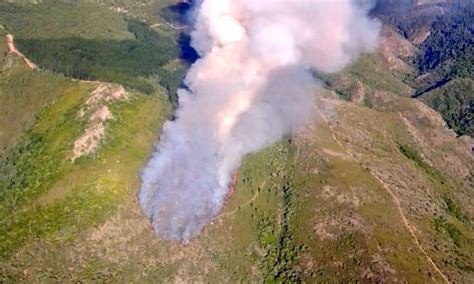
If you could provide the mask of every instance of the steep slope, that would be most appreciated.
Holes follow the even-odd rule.
[[[184,74],[186,63],[178,58],[181,53],[179,33],[167,25],[155,25],[160,22],[156,15],[166,10],[173,1],[155,1],[149,5],[142,5],[134,1],[123,3],[128,9],[116,9],[118,4],[110,3],[103,5],[94,4],[93,1],[60,1],[46,1],[33,5],[25,1],[9,1],[9,3],[0,3],[0,18],[1,30],[0,37],[5,38],[9,32],[13,40],[12,44],[34,64],[40,67],[41,72],[30,72],[17,56],[8,51],[9,38],[1,41],[0,46],[2,52],[0,58],[3,64],[1,75],[0,102],[2,106],[0,117],[2,128],[0,132],[0,155],[6,152],[18,139],[24,130],[30,126],[39,110],[56,100],[61,94],[70,92],[77,83],[63,77],[69,77],[81,79],[117,82],[128,88],[135,89],[148,94],[160,92],[165,88],[170,96],[170,101],[176,102],[175,93]]]
[[[64,2],[46,1],[37,5],[33,5],[18,3],[0,3],[0,19],[3,26],[15,36],[18,48],[29,58],[42,69],[50,70],[73,78],[85,80],[95,80],[115,82],[144,93],[150,94],[163,87],[167,88],[170,94],[174,94],[183,76],[184,68],[183,62],[175,59],[181,57],[180,40],[178,32],[166,26],[151,28],[150,24],[133,14],[125,13],[119,13],[107,6],[80,1]]]
[[[195,240],[185,246],[168,243],[156,238],[140,212],[136,199],[136,184],[131,184],[129,190],[121,192],[117,202],[118,210],[109,211],[96,222],[97,226],[78,231],[82,215],[75,217],[74,223],[62,223],[55,233],[41,235],[39,239],[26,241],[2,266],[6,275],[18,279],[43,281],[53,276],[65,280],[112,280],[131,281],[160,279],[164,281],[191,280],[213,281],[277,279],[316,281],[397,281],[443,282],[447,279],[468,282],[473,280],[468,268],[472,262],[472,229],[468,220],[472,220],[472,191],[458,183],[472,171],[467,145],[444,128],[438,115],[421,104],[386,93],[385,100],[394,110],[374,110],[330,97],[318,101],[318,114],[312,123],[293,138],[288,137],[281,143],[248,158],[241,169],[236,193],[229,201],[223,213]],[[428,151],[423,145],[432,142],[433,131],[446,142]],[[60,182],[67,189],[81,176],[73,173]],[[65,206],[73,195],[55,199],[51,203]],[[440,164],[439,153],[448,153],[452,158],[451,162]],[[101,163],[101,172],[116,171],[116,166]],[[103,192],[111,193],[101,185],[96,188]],[[83,201],[95,200],[92,196],[85,195]],[[420,132],[410,133],[410,124]],[[47,193],[36,202],[49,199]],[[101,194],[102,204],[110,204]],[[91,171],[83,167],[84,174]]]
[[[376,111],[365,111],[353,105],[329,101],[329,115],[336,113],[334,120],[330,121],[335,137],[352,156],[380,182],[391,196],[393,204],[399,207],[399,217],[406,222],[405,231],[412,236],[412,243],[419,243],[418,249],[435,270],[439,270],[451,281],[455,279],[468,282],[473,281],[469,266],[472,261],[471,243],[473,235],[471,222],[473,210],[472,197],[472,158],[469,154],[471,145],[466,141],[456,139],[454,134],[444,128],[444,124],[438,115],[420,103],[386,93],[381,95],[375,106]]]
[[[444,85],[429,92],[420,97],[420,100],[431,106],[436,110],[441,113],[449,126],[451,128],[458,133],[463,133],[472,137],[474,137],[474,126],[472,122],[474,120],[473,116],[474,112],[474,80],[466,79],[454,79]]]
[[[27,76],[8,107],[1,106],[7,125],[34,96],[26,83],[40,77],[34,88],[51,88],[44,92],[45,102],[33,108],[26,124],[16,123],[17,143],[11,142],[0,163],[0,281],[47,282],[259,282],[266,281],[345,282],[473,282],[473,164],[470,138],[456,138],[456,134],[447,128],[440,115],[410,96],[413,89],[401,80],[412,68],[404,60],[414,52],[410,43],[387,28],[384,32],[383,44],[377,54],[365,56],[340,74],[322,77],[329,84],[328,90],[317,92],[313,120],[304,128],[261,152],[248,156],[240,169],[235,194],[228,200],[222,213],[195,239],[187,245],[175,244],[158,239],[140,210],[136,196],[139,186],[138,174],[152,150],[162,124],[171,114],[171,106],[163,89],[157,84],[149,96],[114,83],[70,80],[49,71],[29,71],[18,57],[11,56],[20,76]],[[134,8],[132,1],[124,1],[128,11],[109,10],[113,17],[147,10]],[[162,68],[182,68],[183,64],[173,60]],[[149,8],[164,2],[154,1]],[[31,50],[38,48],[32,40]],[[2,93],[9,89],[0,85]]]
[[[0,130],[0,156],[6,152],[18,141],[24,130],[31,126],[38,112],[44,107],[53,102],[64,93],[68,93],[77,86],[77,83],[67,80],[63,77],[49,72],[39,72],[30,68],[23,58],[9,51],[6,45],[8,39],[6,32],[1,32],[0,36],[3,40],[0,41],[2,70],[0,72],[0,124],[2,127]]]
[[[472,119],[469,119],[469,107],[474,102],[470,95],[458,95],[460,87],[469,86],[474,78],[473,72],[474,36],[473,23],[474,15],[474,3],[470,1],[455,0],[453,1],[404,1],[378,1],[373,14],[379,17],[388,25],[416,47],[416,52],[410,55],[409,60],[415,71],[405,78],[405,82],[413,87],[413,97],[417,97],[442,114],[448,125],[460,135],[472,135]],[[453,107],[446,107],[447,103],[455,105]],[[465,90],[469,92],[473,88]]]

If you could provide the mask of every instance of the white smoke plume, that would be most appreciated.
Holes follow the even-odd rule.
[[[339,71],[363,52],[369,52],[375,48],[380,27],[379,23],[367,17],[368,7],[360,5],[352,0],[296,0],[292,1],[264,0],[204,0],[197,3],[194,13],[195,28],[192,34],[192,44],[201,57],[191,68],[185,80],[187,90],[179,90],[179,108],[176,113],[176,119],[165,123],[162,136],[155,152],[142,174],[142,187],[138,198],[143,210],[150,219],[157,234],[166,239],[187,242],[201,231],[204,225],[217,215],[221,209],[229,189],[233,173],[240,165],[243,156],[267,146],[306,121],[313,111],[316,82],[309,71],[313,68],[326,73]]]

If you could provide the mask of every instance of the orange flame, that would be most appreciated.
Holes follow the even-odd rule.
[[[237,170],[234,174],[232,182],[229,189],[229,197],[233,195],[235,191],[236,186],[238,181],[238,172]]]

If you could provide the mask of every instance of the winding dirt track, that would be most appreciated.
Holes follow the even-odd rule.
[[[446,276],[441,271],[435,263],[422,247],[415,233],[416,228],[410,225],[401,207],[400,201],[387,184],[382,179],[372,172],[369,173],[379,182],[392,198],[395,204],[401,220],[407,230],[413,239],[416,245],[432,266],[439,274],[444,279],[446,283],[450,283]],[[38,69],[37,65],[32,62],[17,49],[14,44],[13,35],[7,34],[5,38],[6,47],[9,54],[14,54],[23,59],[26,65],[31,69]],[[340,142],[335,134],[335,130],[328,120],[320,110],[317,110],[318,113],[328,126],[333,138],[336,142],[349,156],[353,160],[359,164],[362,165],[362,164],[349,149],[345,148],[341,142]],[[246,206],[255,201],[259,194],[258,189],[251,199],[240,205],[236,209],[221,214],[216,218],[219,219],[236,214],[240,208]],[[266,181],[264,181],[260,186],[262,189],[265,185]]]
[[[14,54],[23,59],[27,66],[31,69],[38,69],[37,65],[32,62],[23,54],[19,51],[17,49],[14,44],[14,42],[13,35],[9,34],[7,34],[5,38],[6,48],[7,46],[7,52],[10,54]]]
[[[389,194],[392,198],[395,204],[401,220],[403,224],[413,239],[416,245],[436,272],[444,279],[446,283],[451,283],[445,275],[444,275],[436,264],[426,252],[421,245],[418,238],[415,233],[416,228],[410,225],[408,220],[403,212],[399,198],[395,195],[388,185],[378,176],[371,171],[370,173],[383,187]],[[328,126],[330,131],[333,138],[336,142],[349,156],[349,157],[360,165],[363,165],[350,150],[343,146],[343,145],[336,136],[335,131],[333,127],[329,121],[319,109],[316,109],[317,112],[324,121]]]

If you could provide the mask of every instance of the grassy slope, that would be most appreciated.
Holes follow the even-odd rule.
[[[317,118],[315,125],[302,141],[302,157],[308,157],[298,163],[298,173],[300,188],[306,190],[300,198],[302,206],[297,215],[299,233],[297,238],[306,243],[310,249],[304,257],[304,263],[316,270],[316,280],[321,281],[330,281],[334,279],[351,282],[356,280],[393,282],[397,279],[405,279],[411,282],[427,282],[432,274],[437,281],[441,280],[426,260],[420,256],[419,250],[403,225],[396,208],[394,200],[376,179],[371,175],[369,170],[353,160],[347,151],[336,143],[327,125],[321,118]],[[310,140],[317,144],[310,145]]]
[[[6,152],[9,148],[17,142],[23,131],[30,126],[39,110],[50,103],[53,102],[64,92],[76,84],[50,72],[38,72],[29,70],[22,60],[10,55],[6,55],[6,51],[3,39],[0,43],[0,60],[3,67],[0,73],[0,104],[2,107],[0,111],[0,124],[2,128],[0,132],[0,156]],[[5,32],[0,33],[1,38],[5,36]]]
[[[349,75],[345,75],[346,82],[338,80],[333,83],[340,96],[353,100],[355,93],[361,93],[364,99],[359,103],[371,108],[375,113],[366,109],[344,104],[332,108],[331,112],[337,112],[337,135],[346,147],[359,156],[362,163],[382,180],[388,184],[400,202],[409,222],[417,228],[419,241],[437,265],[449,278],[472,282],[472,248],[473,230],[471,222],[473,214],[472,191],[472,157],[470,153],[470,145],[467,139],[456,139],[453,132],[445,128],[441,117],[425,106],[408,98],[398,97],[408,95],[407,88],[381,64],[377,56],[370,56],[373,63],[386,71],[371,73],[362,68],[367,60],[362,60],[349,68]],[[429,95],[432,107],[437,102],[437,110],[450,109],[442,113],[449,119],[449,112],[468,112],[469,105],[463,105],[447,95],[456,94],[460,101],[468,101],[466,91],[469,81],[464,80],[448,84],[442,91],[438,90]],[[345,87],[351,84],[351,80],[362,82],[362,91]],[[365,80],[369,73],[375,83]],[[456,115],[450,119],[459,119],[460,115]],[[412,162],[406,165],[407,160]]]
[[[53,276],[62,279],[141,281],[166,280],[181,280],[235,281],[267,279],[319,281],[339,280],[344,281],[391,281],[404,279],[417,282],[441,281],[440,277],[422,254],[402,223],[395,206],[394,200],[365,167],[351,160],[349,156],[333,138],[326,123],[318,118],[311,128],[290,143],[286,140],[248,158],[241,169],[236,193],[227,204],[222,214],[195,240],[187,246],[174,245],[156,239],[140,212],[135,200],[136,185],[121,193],[121,197],[118,210],[103,209],[107,216],[106,221],[79,233],[75,225],[65,223],[55,232],[27,242],[4,267],[6,276],[28,280],[45,280]],[[393,140],[380,138],[381,146],[394,161],[391,167],[409,165],[410,161],[399,150],[383,144],[393,145]],[[382,119],[387,127],[392,128],[391,116],[373,111],[366,114],[364,108],[347,105],[344,110],[347,114]],[[426,232],[443,242],[450,237],[441,230],[437,234],[430,222],[426,228],[414,220],[422,238]],[[81,179],[81,175],[74,174],[62,180],[71,183]],[[448,253],[430,251],[431,257],[439,253],[441,258]],[[32,254],[42,259],[41,264],[28,256]],[[52,203],[66,205],[68,198]],[[414,174],[426,178],[423,172],[410,171]],[[442,199],[434,198],[433,203],[437,204]],[[95,200],[91,195],[85,200]],[[415,217],[407,212],[410,220]],[[72,190],[69,198],[75,198]]]
[[[302,280],[309,282],[375,281],[442,282],[442,278],[424,256],[404,225],[396,208],[397,202],[374,176],[381,178],[393,191],[423,247],[443,272],[452,279],[467,282],[472,279],[472,229],[463,218],[471,219],[471,195],[466,189],[462,176],[470,160],[461,142],[453,138],[412,100],[389,94],[376,95],[378,90],[405,94],[405,86],[373,59],[365,58],[349,69],[349,76],[362,82],[370,91],[366,94],[372,109],[331,99],[320,102],[336,136],[320,116],[304,131],[247,158],[241,168],[236,193],[227,203],[221,215],[197,238],[185,247],[156,239],[135,200],[139,184],[137,173],[144,163],[158,135],[157,131],[171,109],[161,95],[144,96],[135,94],[130,101],[109,105],[116,119],[107,123],[107,136],[97,153],[72,163],[66,158],[74,140],[84,130],[84,122],[77,118],[77,112],[95,83],[71,83],[70,89],[39,114],[35,122],[0,166],[4,179],[0,181],[0,215],[5,216],[0,223],[1,280],[46,281],[79,281],[147,282],[184,280],[219,282],[227,281]],[[418,132],[413,134],[402,117],[412,123]],[[381,76],[366,76],[375,67]],[[359,163],[351,159],[348,150],[356,153]]]
[[[353,94],[358,91],[358,82],[362,87],[363,91],[367,94],[365,103],[370,104],[370,100],[374,97],[374,92],[390,92],[402,96],[408,96],[411,92],[411,88],[405,84],[400,80],[399,76],[395,75],[389,70],[379,54],[374,54],[370,55],[365,55],[351,65],[346,68],[340,73],[327,75],[325,74],[321,75],[322,80],[328,85],[329,89],[334,90],[343,100],[354,100]]]
[[[4,153],[17,141],[23,131],[29,127],[40,109],[53,102],[63,93],[69,92],[76,84],[60,75],[48,71],[52,70],[69,76],[82,78],[87,73],[87,79],[97,79],[122,83],[129,87],[149,93],[161,91],[163,85],[170,94],[174,94],[184,73],[184,65],[178,60],[169,61],[179,53],[174,30],[156,28],[150,32],[148,24],[141,23],[141,19],[151,19],[167,5],[169,1],[153,1],[153,8],[133,1],[115,4],[127,5],[128,14],[121,14],[113,11],[104,5],[99,5],[82,1],[70,4],[63,2],[45,1],[41,4],[35,5],[25,4],[29,1],[19,1],[20,4],[8,3],[0,3],[0,22],[2,26],[0,36],[4,37],[7,32],[14,34],[16,45],[44,70],[42,72],[30,71],[14,56],[5,56],[4,41],[0,42],[0,59],[4,66],[0,74],[0,103],[3,107],[0,111],[0,123],[2,127],[0,134],[0,156]]]
[[[465,203],[464,200],[472,200],[472,188],[469,184],[469,171],[472,171],[472,159],[469,155],[469,146],[461,141],[456,141],[452,134],[433,122],[429,116],[418,114],[422,111],[410,100],[393,97],[388,102],[393,109],[386,114],[375,112],[369,112],[347,105],[337,106],[340,122],[336,127],[337,135],[347,148],[354,152],[365,166],[386,183],[400,201],[401,207],[410,224],[416,228],[416,234],[427,253],[449,279],[456,279],[469,282],[472,277],[472,250],[473,228],[468,220],[472,220],[472,202]],[[368,126],[365,121],[377,121],[377,125]],[[442,219],[442,228],[436,223]],[[412,126],[418,131],[413,132]]]
[[[55,180],[49,190],[24,203],[24,211],[13,211],[13,221],[4,221],[6,229],[15,236],[6,240],[20,240],[7,245],[6,250],[16,251],[1,265],[7,278],[45,281],[51,277],[66,280],[118,280],[127,281],[193,279],[212,281],[262,279],[321,281],[336,279],[348,281],[360,280],[367,281],[406,279],[412,281],[441,281],[440,277],[423,256],[398,216],[393,199],[370,173],[387,169],[380,165],[372,165],[374,159],[387,163],[396,179],[409,180],[398,169],[416,176],[418,181],[409,185],[408,195],[415,184],[429,186],[432,173],[416,154],[403,154],[395,142],[416,145],[395,114],[404,109],[414,113],[412,100],[393,97],[389,107],[374,105],[375,110],[350,104],[343,104],[341,110],[342,126],[353,125],[357,129],[346,129],[338,133],[350,150],[357,141],[359,151],[368,151],[366,166],[355,163],[334,139],[324,121],[317,118],[307,132],[247,158],[241,170],[237,192],[228,203],[221,216],[188,246],[173,245],[156,239],[141,215],[135,198],[138,182],[135,175],[156,135],[153,130],[160,122],[156,120],[146,136],[148,142],[136,147],[124,147],[132,142],[128,131],[143,132],[133,123],[140,112],[140,121],[153,118],[158,109],[130,111],[130,125],[118,119],[116,128],[112,127],[104,148],[95,158],[86,158],[73,165],[66,161],[67,170]],[[465,249],[472,232],[449,213],[425,214],[421,221],[408,209],[420,205],[400,192],[396,192],[410,221],[418,228],[423,245],[438,264]],[[81,102],[81,96],[70,96],[39,115],[38,130],[61,128],[56,119]],[[449,272],[455,264],[461,272],[453,272],[452,277],[462,279],[469,262],[468,251],[457,256],[457,264],[447,263],[443,269]],[[426,204],[443,209],[444,192],[440,192]],[[451,235],[453,224],[461,234],[461,242],[456,245]],[[45,145],[65,142],[67,138],[58,136]],[[367,127],[366,121],[379,121],[378,127]],[[445,246],[441,252],[432,247],[432,242]],[[114,113],[130,109],[124,106],[113,109]],[[49,191],[60,192],[60,199],[51,195]],[[421,171],[409,166],[413,159]],[[361,137],[358,127],[368,132]],[[341,106],[337,105],[330,114],[338,111]],[[445,218],[435,224],[437,216]],[[150,102],[143,102],[142,107],[150,106]],[[61,123],[75,120],[70,117]]]
[[[35,239],[52,240],[57,244],[62,240],[69,241],[75,238],[82,231],[102,222],[117,209],[127,196],[132,197],[138,185],[138,178],[136,174],[143,165],[150,150],[157,136],[156,131],[170,112],[163,96],[151,96],[133,95],[129,102],[118,103],[111,108],[115,119],[108,126],[107,136],[102,145],[102,150],[91,157],[82,158],[73,164],[65,158],[71,150],[72,142],[81,130],[82,122],[75,117],[78,109],[88,92],[77,90],[66,95],[39,115],[38,122],[25,136],[26,145],[21,144],[15,148],[2,166],[2,170],[8,169],[8,176],[13,175],[8,187],[2,187],[1,207],[4,218],[0,226],[2,232],[1,247],[2,254],[5,258],[22,245]],[[61,197],[43,198],[49,190],[56,191]],[[27,157],[14,157],[25,150],[32,154]],[[142,127],[137,131],[135,121],[140,121]]]

